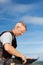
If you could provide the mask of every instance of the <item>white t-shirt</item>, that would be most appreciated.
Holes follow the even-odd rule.
[[[0,38],[0,40],[3,44],[3,45],[7,43],[10,43],[11,45],[12,41],[12,36],[10,32],[6,32],[2,34]]]

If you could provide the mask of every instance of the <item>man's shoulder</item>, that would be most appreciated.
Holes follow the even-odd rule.
[[[10,35],[12,34],[8,31],[3,31],[0,35],[0,36],[5,35]]]
[[[12,36],[10,32],[6,31],[7,32],[2,32],[1,37],[0,35],[0,40],[3,44],[4,45],[6,43],[12,43]]]

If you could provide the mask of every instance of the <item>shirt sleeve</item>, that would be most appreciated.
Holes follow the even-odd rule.
[[[7,43],[10,43],[11,45],[12,41],[12,36],[10,32],[5,32],[1,37],[1,41],[3,44],[3,45]]]

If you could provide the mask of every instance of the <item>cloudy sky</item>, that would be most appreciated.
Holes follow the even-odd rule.
[[[17,42],[18,46],[17,49],[26,56],[29,57],[36,58],[37,57],[41,57],[38,59],[43,61],[43,0],[0,0],[0,33],[6,30],[10,30],[14,27],[17,22],[22,21],[27,25],[27,30],[25,34],[21,36],[17,37]]]

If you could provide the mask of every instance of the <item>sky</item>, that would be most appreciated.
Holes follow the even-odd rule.
[[[43,0],[0,0],[0,35],[1,33],[2,32],[8,30],[10,30],[15,26],[17,22],[22,21],[26,24],[27,28],[27,31],[24,33],[25,34],[16,38],[17,40],[17,46],[18,44],[17,50],[18,50],[27,57],[34,58],[38,58],[39,56],[39,60],[43,61]]]

